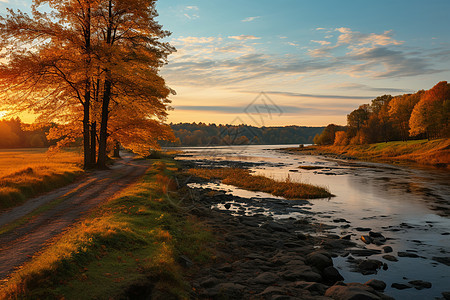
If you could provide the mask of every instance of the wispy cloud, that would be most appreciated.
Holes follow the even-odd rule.
[[[332,43],[328,41],[318,40],[311,40],[311,42],[316,43],[317,43],[323,46],[328,45],[329,45]]]
[[[238,36],[229,36],[230,39],[241,40],[257,40],[262,38],[251,35],[240,35]]]
[[[190,20],[194,20],[200,18],[199,13],[198,15],[199,9],[199,7],[195,6],[185,6],[183,10],[183,14],[186,18]]]
[[[240,21],[243,22],[251,22],[257,19],[261,18],[261,16],[255,16],[253,17],[249,17],[242,20]]]

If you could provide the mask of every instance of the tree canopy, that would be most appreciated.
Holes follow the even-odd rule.
[[[38,115],[37,121],[43,124],[54,122],[62,124],[49,132],[51,138],[62,137],[60,145],[73,141],[75,137],[83,136],[85,167],[92,167],[96,162],[99,167],[105,167],[108,145],[119,142],[141,153],[158,146],[157,140],[170,140],[174,138],[168,126],[164,124],[170,102],[168,98],[173,92],[159,74],[159,69],[167,62],[167,58],[175,49],[161,40],[169,35],[155,20],[156,15],[155,0],[82,0],[76,1],[34,0],[32,16],[10,9],[8,16],[0,18],[0,43],[3,62],[0,66],[0,79],[1,99],[5,110],[16,112],[31,110]],[[48,5],[52,12],[43,12],[38,9],[43,5]],[[95,160],[96,143],[98,139],[98,156]]]

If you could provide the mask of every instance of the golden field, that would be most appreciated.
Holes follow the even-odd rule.
[[[0,150],[0,209],[3,209],[19,205],[28,198],[61,186],[73,181],[77,176],[83,172],[81,168],[82,164],[82,158],[79,152],[75,150],[68,150],[52,153],[48,153],[46,148],[41,148],[37,149],[24,149]]]

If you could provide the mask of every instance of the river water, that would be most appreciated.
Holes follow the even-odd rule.
[[[334,263],[347,282],[365,282],[372,278],[383,280],[388,285],[385,293],[398,299],[432,299],[441,297],[441,292],[450,290],[450,267],[441,261],[450,258],[450,220],[449,216],[450,198],[450,172],[445,170],[399,166],[385,164],[338,160],[317,156],[292,154],[277,150],[290,145],[205,147],[176,148],[185,152],[177,159],[194,161],[201,165],[229,165],[231,161],[249,163],[250,169],[257,174],[281,180],[289,179],[295,181],[320,185],[328,188],[335,197],[328,199],[320,199],[310,200],[306,208],[314,214],[314,221],[336,227],[325,231],[340,235],[352,234],[352,240],[363,246],[360,236],[368,233],[358,231],[358,227],[369,228],[373,231],[380,232],[388,239],[385,245],[391,246],[394,250],[392,254],[396,256],[399,251],[418,254],[419,258],[398,257],[398,262],[387,261],[382,258],[383,254],[370,256],[371,259],[377,259],[388,264],[388,270],[379,270],[377,274],[365,275],[351,271],[351,266],[347,258],[341,257],[334,258]],[[212,183],[202,186],[220,190],[242,197],[264,199],[270,197],[277,198],[266,194],[250,192],[221,184]],[[401,283],[406,284],[412,280],[424,280],[432,283],[432,288],[419,290],[412,288],[401,290],[391,288],[391,283]],[[303,217],[302,212],[292,212],[273,215],[274,218]],[[307,170],[298,168],[302,166],[313,166],[317,169]],[[382,247],[371,244],[365,248],[374,249],[382,249]],[[342,217],[348,222],[342,223],[333,221]]]

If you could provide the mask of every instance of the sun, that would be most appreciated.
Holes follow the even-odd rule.
[[[9,112],[5,111],[0,111],[0,120],[4,118],[3,117]]]

